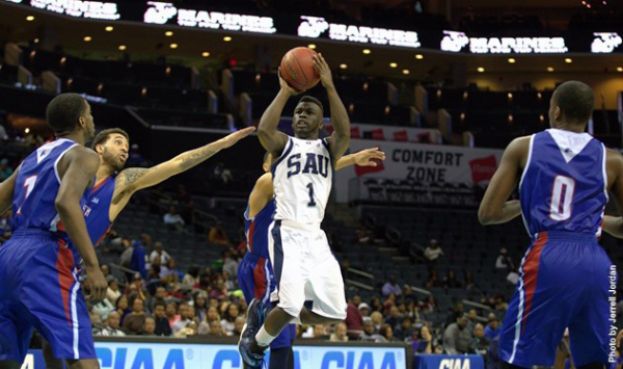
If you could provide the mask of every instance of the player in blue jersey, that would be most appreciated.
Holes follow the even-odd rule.
[[[272,174],[270,170],[271,162],[271,155],[267,153],[262,167],[265,172],[256,182],[250,194],[247,208],[244,214],[245,222],[245,233],[247,240],[247,251],[238,269],[238,281],[248,305],[254,299],[261,300],[266,307],[276,298],[276,283],[269,257],[268,243],[269,243],[268,229],[273,220],[275,209]],[[293,368],[292,342],[296,335],[295,325],[291,324],[280,332],[270,346],[271,350],[269,365],[269,369],[282,369]],[[368,166],[377,166],[377,161],[386,159],[384,153],[377,148],[370,148],[341,158],[337,161],[335,170],[339,170],[351,165]],[[270,295],[274,295],[272,300]]]
[[[199,148],[185,152],[169,160],[149,168],[129,168],[123,169],[128,158],[129,142],[129,136],[123,129],[115,128],[101,131],[93,140],[92,147],[99,155],[101,159],[101,163],[97,173],[94,187],[90,190],[84,207],[84,211],[90,236],[96,245],[106,233],[111,225],[128,203],[133,194],[142,189],[154,186],[173,176],[184,172],[196,166],[222,150],[230,147],[255,131],[255,127],[248,127],[230,134],[220,139]]]
[[[619,202],[623,204],[623,159],[620,154],[606,149],[603,144],[584,132],[593,110],[593,91],[583,82],[569,81],[560,85],[554,92],[550,101],[549,114],[551,129],[529,136],[515,139],[508,146],[485,194],[478,213],[480,222],[486,225],[507,222],[521,214],[532,242],[521,262],[520,278],[502,325],[499,346],[500,357],[507,367],[528,368],[535,366],[549,366],[553,365],[556,347],[562,338],[565,328],[569,328],[572,357],[577,368],[602,368],[614,359],[614,347],[608,343],[616,337],[616,324],[610,320],[610,303],[616,300],[616,268],[598,243],[609,189]],[[507,201],[518,183],[520,200]],[[613,225],[610,230],[615,231],[617,226]]]
[[[69,368],[100,368],[95,353],[90,322],[85,300],[77,277],[79,259],[83,258],[92,299],[97,300],[104,298],[107,285],[88,234],[81,207],[85,191],[95,175],[99,162],[97,154],[83,146],[94,134],[94,125],[90,105],[78,94],[60,94],[47,105],[46,115],[48,123],[54,131],[57,139],[40,147],[27,157],[12,176],[0,185],[0,214],[13,207],[13,235],[0,249],[0,369],[19,368],[27,352],[33,328],[38,330],[49,343],[55,356],[68,362]]]

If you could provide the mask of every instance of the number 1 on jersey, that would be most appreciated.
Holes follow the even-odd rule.
[[[22,213],[21,212],[21,207],[33,190],[37,179],[36,175],[25,178],[23,186],[25,189],[24,199],[17,211],[18,214]]]
[[[555,177],[550,205],[550,218],[557,221],[563,221],[569,219],[571,216],[572,207],[571,207],[573,199],[575,187],[575,182],[572,178],[559,175]]]
[[[313,183],[309,183],[306,187],[308,188],[309,192],[309,196],[310,200],[307,205],[309,206],[307,207],[315,207],[316,205],[316,203],[314,199],[314,194]]]

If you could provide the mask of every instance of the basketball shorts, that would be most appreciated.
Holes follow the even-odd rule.
[[[605,364],[614,359],[615,349],[613,344],[616,334],[616,294],[617,274],[616,269],[593,235],[562,232],[545,232],[539,234],[522,259],[520,270],[520,278],[502,325],[499,347],[500,359],[519,367],[550,366],[554,363],[556,348],[561,341],[565,328],[569,329],[571,351],[576,367],[594,363]]]
[[[342,320],[346,318],[346,305],[344,285],[339,264],[330,249],[325,233],[318,227],[309,227],[289,221],[275,220],[271,225],[269,231],[269,251],[278,290],[279,307],[294,317],[298,317],[306,302],[311,302],[311,310],[318,315],[329,318]]]
[[[266,258],[250,253],[246,253],[238,268],[238,282],[247,304],[254,298],[261,300],[266,304],[271,304],[276,301],[277,295],[274,276],[270,262]],[[273,349],[291,347],[293,342],[296,337],[296,324],[290,324],[284,328],[276,338],[272,342],[270,346]],[[274,295],[274,300],[270,298]]]
[[[49,233],[36,231],[30,233],[18,233],[0,247],[0,361],[8,360],[22,362],[27,353],[33,328],[37,330],[49,343],[55,356],[59,359],[77,359],[96,358],[92,335],[92,329],[85,300],[78,281],[78,256],[62,241],[53,239]]]

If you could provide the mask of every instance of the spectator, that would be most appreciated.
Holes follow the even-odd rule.
[[[178,331],[173,335],[177,338],[184,338],[196,335],[197,333],[197,324],[194,320],[190,320],[192,321],[189,321],[187,325],[186,325]]]
[[[154,315],[155,327],[154,334],[157,336],[170,336],[172,333],[171,327],[169,323],[169,320],[166,315],[166,305],[162,302],[156,302],[154,306]]]
[[[138,272],[143,279],[147,279],[147,272],[145,259],[146,257],[146,250],[144,246],[138,241],[134,241],[132,244],[132,253],[130,262],[130,266],[129,268],[133,270]]]
[[[313,326],[313,336],[308,338],[312,338],[316,340],[328,340],[330,337],[328,333],[327,334],[327,329],[325,325],[323,324],[317,324]]]
[[[239,310],[238,306],[234,303],[230,303],[227,308],[225,315],[225,317],[221,320],[221,324],[223,328],[223,332],[228,336],[232,336],[234,329],[235,325],[235,321],[239,314]]]
[[[154,243],[154,249],[151,253],[149,258],[150,262],[150,263],[154,263],[155,258],[159,258],[160,260],[160,265],[166,265],[168,261],[171,257],[168,253],[164,248],[162,242],[158,241]]]
[[[479,354],[483,355],[486,354],[489,346],[489,342],[484,335],[484,326],[480,323],[476,323],[474,326],[472,335],[473,337],[469,347],[469,353]]]
[[[411,317],[406,316],[402,321],[394,330],[394,336],[402,340],[406,339],[412,335],[412,331],[414,330]]]
[[[173,334],[178,338],[180,332],[189,326],[190,324],[195,322],[195,313],[194,308],[187,303],[182,301],[179,306],[179,310],[180,320],[176,322],[176,323],[172,325]],[[185,331],[181,334],[188,335],[189,331]]]
[[[346,318],[345,323],[349,332],[355,332],[351,334],[358,334],[362,329],[363,322],[362,319],[363,318],[358,306],[363,304],[359,295],[355,295],[352,299],[350,299],[347,305],[347,314]]]
[[[179,231],[184,231],[185,222],[183,218],[178,214],[175,206],[171,206],[168,211],[163,217],[164,224],[169,228]]]
[[[181,320],[181,316],[177,312],[178,310],[177,303],[173,302],[170,302],[166,304],[165,312],[169,323],[169,326],[172,327],[176,324]]]
[[[151,317],[146,317],[145,320],[144,324],[143,333],[141,333],[145,336],[156,336],[155,332],[156,328],[155,318]]]
[[[382,292],[383,296],[390,296],[388,295],[393,294],[396,296],[400,296],[402,293],[401,287],[397,284],[395,275],[391,275],[388,281],[384,284],[382,288]]]
[[[461,354],[468,353],[470,343],[472,339],[471,332],[467,329],[468,321],[468,317],[464,315],[457,318],[456,322],[452,323],[446,329],[443,336],[443,345],[445,353],[450,354]]]
[[[399,308],[395,305],[390,308],[389,312],[389,316],[385,319],[385,322],[391,326],[394,330],[398,329],[400,327],[403,320],[403,316],[400,312]]]
[[[169,258],[166,265],[161,266],[160,277],[162,280],[168,283],[177,283],[183,278],[183,274],[177,267],[175,258]]]
[[[383,315],[380,312],[376,311],[370,315],[370,317],[372,321],[376,332],[380,332],[379,331],[381,327],[384,323]]]
[[[195,294],[194,298],[193,305],[195,309],[195,313],[197,317],[198,320],[201,321],[205,320],[206,316],[207,300],[207,294],[204,290],[200,292]]]
[[[93,305],[92,310],[94,312],[99,316],[101,321],[106,320],[108,316],[111,312],[115,311],[115,306],[106,298],[102,299],[104,300],[99,301]]]
[[[106,294],[106,298],[110,301],[117,301],[117,299],[121,296],[121,292],[119,288],[119,285],[118,280],[112,275],[108,277],[108,286]]]
[[[448,273],[443,282],[443,287],[448,288],[462,288],[462,283],[456,279],[456,276],[454,271],[449,269]]]
[[[223,253],[223,272],[228,274],[228,275],[232,277],[237,276],[238,264],[238,262],[233,258],[231,250],[225,250]]]
[[[9,166],[8,159],[4,158],[0,160],[0,182],[1,182],[9,178],[13,172],[13,169]]]
[[[484,336],[490,341],[492,341],[498,338],[500,334],[499,321],[497,317],[494,313],[490,313],[488,316],[488,323],[484,330]]]
[[[221,324],[217,321],[211,321],[209,324],[209,331],[208,333],[210,336],[221,337],[225,336],[225,332],[224,332]]]
[[[358,340],[369,342],[374,342],[379,343],[386,342],[385,338],[376,332],[371,318],[367,317],[363,319],[363,331],[360,336]]]
[[[95,313],[97,312],[90,311],[89,314],[90,319],[92,327],[92,333],[94,336],[98,336],[102,335],[102,330],[104,327],[102,320],[99,314]]]
[[[123,250],[120,256],[120,265],[125,268],[130,268],[131,264],[133,250],[131,241],[127,238],[123,238],[121,242],[121,244],[123,248]],[[131,278],[126,275],[126,276],[128,280]]]
[[[187,271],[182,281],[183,284],[194,287],[198,285],[199,283],[199,268],[196,266],[191,266]]]
[[[244,316],[238,316],[235,321],[234,323],[234,327],[233,336],[235,337],[239,337],[242,332],[244,325],[246,322],[246,320]]]
[[[434,270],[434,267],[441,255],[445,254],[444,253],[436,239],[431,239],[428,246],[424,249],[424,256],[427,261],[428,271],[429,273]]]
[[[393,332],[393,328],[388,324],[384,324],[383,326],[382,324],[380,331],[381,335],[385,338],[386,342],[395,342],[400,341],[394,337]]]
[[[330,339],[329,340],[333,342],[348,342],[349,339],[347,335],[347,327],[345,323],[341,322],[336,325],[335,332],[330,335]]]
[[[145,319],[144,304],[143,300],[139,298],[135,298],[132,304],[132,312],[126,316],[123,322],[123,326],[124,330],[127,334],[138,335],[142,333],[144,329]]]
[[[108,316],[106,326],[102,329],[100,334],[103,336],[125,336],[125,333],[119,328],[120,322],[120,315],[116,312],[111,312]]]
[[[506,270],[511,271],[515,269],[514,264],[512,260],[508,255],[507,250],[506,248],[501,248],[498,257],[497,256],[495,267],[499,270]]]
[[[210,334],[211,328],[211,323],[216,322],[220,325],[221,320],[216,307],[214,306],[209,306],[207,310],[205,320],[200,323],[198,329],[198,334],[206,334],[204,335]]]
[[[128,299],[126,295],[122,294],[116,301],[115,304],[116,312],[119,314],[120,324],[122,324],[125,318],[130,312],[129,306]]]
[[[427,279],[426,286],[428,288],[432,288],[439,287],[441,286],[441,282],[439,280],[437,276],[437,272],[434,270],[433,270],[429,272],[428,281]]]
[[[371,307],[367,303],[363,302],[358,305],[358,309],[361,314],[362,319],[366,317],[369,317],[371,311]]]
[[[417,323],[412,333],[411,337],[406,339],[406,343],[410,343],[414,353],[425,353],[429,354],[432,353],[432,336],[427,326],[421,323]]]
[[[208,243],[221,246],[231,246],[230,241],[226,233],[223,228],[222,223],[218,222],[210,228],[208,235]]]

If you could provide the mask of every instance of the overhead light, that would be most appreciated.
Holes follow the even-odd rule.
[[[415,59],[420,60],[421,60],[425,57],[421,54],[416,54],[415,57]]]
[[[348,67],[348,65],[344,63],[343,63],[339,65],[339,68],[343,70],[347,69]]]
[[[203,51],[201,54],[202,57],[206,58],[210,56],[210,53],[207,51]]]
[[[40,41],[40,39],[38,38],[36,38],[32,41],[36,44],[38,44]]]
[[[388,65],[392,68],[397,68],[398,66],[399,65],[395,62],[392,62]]]
[[[616,68],[617,72],[623,72],[623,67],[621,66],[619,66]]]
[[[477,70],[480,74],[481,73],[485,72],[485,68],[483,67],[478,67]]]
[[[84,42],[90,42],[92,41],[92,37],[90,36],[84,36],[83,39]]]
[[[111,32],[115,29],[114,28],[113,26],[106,26],[105,29],[105,31],[110,32]]]
[[[362,52],[363,54],[367,55],[371,54],[371,50],[366,48],[367,49],[363,49]]]
[[[165,34],[166,37],[172,37],[174,35],[173,31],[166,31]]]
[[[232,41],[232,37],[230,36],[225,36],[224,38],[223,36],[223,40],[224,42],[228,42]]]
[[[30,132],[30,128],[25,128],[24,132],[26,133],[24,134],[29,134]]]
[[[172,43],[168,46],[172,49],[176,49],[178,48],[178,44],[176,43]]]
[[[127,46],[122,44],[118,46],[118,50],[121,51],[125,51],[127,48]]]
[[[549,72],[554,72],[555,69],[553,68],[555,67],[549,66],[545,69]]]
[[[516,59],[514,58],[508,58],[508,63],[512,64],[516,63]]]
[[[31,22],[35,20],[35,17],[32,15],[28,15],[26,18],[27,21]]]
[[[410,70],[408,69],[403,69],[402,72],[402,74],[407,75],[411,74],[410,73]]]
[[[306,46],[310,49],[316,49],[316,45],[312,43],[313,44],[308,44],[308,46]]]
[[[564,61],[565,63],[570,64],[574,61],[570,58],[565,58]]]

